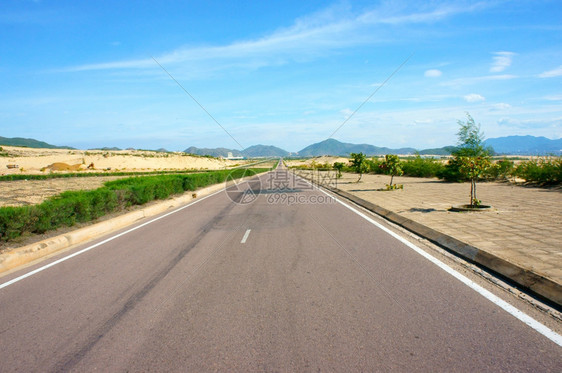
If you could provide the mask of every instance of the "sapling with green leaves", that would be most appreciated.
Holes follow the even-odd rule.
[[[345,166],[343,162],[336,162],[333,164],[333,168],[337,171],[336,178],[341,178],[342,176],[342,170],[344,166]]]
[[[355,172],[359,173],[359,177],[357,181],[356,180],[357,184],[361,179],[363,173],[367,172],[367,166],[365,160],[366,160],[366,156],[362,152],[360,153],[352,153],[350,154],[352,159],[351,160],[352,168],[353,168]]]
[[[458,134],[457,132],[459,149],[453,154],[456,162],[459,164],[459,173],[471,182],[470,202],[469,206],[474,207],[481,205],[481,201],[477,198],[476,191],[476,183],[478,179],[482,177],[485,172],[492,167],[491,156],[492,150],[484,147],[484,135],[480,130],[480,125],[476,123],[469,113],[466,113],[467,117],[466,122],[458,120],[459,128]]]
[[[391,175],[390,185],[388,185],[388,189],[397,189],[396,185],[393,184],[393,180],[394,176],[400,176],[404,173],[401,167],[402,163],[398,156],[390,154],[385,155],[385,159],[382,163],[380,167],[382,168],[385,173]]]

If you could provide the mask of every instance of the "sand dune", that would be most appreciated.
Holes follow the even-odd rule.
[[[166,153],[149,151],[131,150],[110,151],[90,150],[42,149],[2,146],[4,154],[9,155],[0,157],[0,175],[19,173],[32,174],[39,174],[49,172],[77,172],[73,170],[84,172],[97,172],[105,170],[116,171],[137,171],[180,170],[193,169],[197,170],[230,168],[245,162],[239,160],[235,161],[213,158],[187,155],[183,153]],[[92,169],[86,169],[91,163],[95,164]],[[7,168],[16,164],[19,168]],[[67,164],[68,168],[59,164]]]

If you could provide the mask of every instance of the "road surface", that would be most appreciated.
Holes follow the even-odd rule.
[[[260,176],[261,190],[253,183],[254,193],[243,192],[248,185],[234,186],[229,193],[220,192],[27,277],[21,275],[92,246],[93,242],[0,279],[0,372],[112,371],[315,371],[554,371],[562,371],[562,347],[493,303],[358,214],[282,169]]]

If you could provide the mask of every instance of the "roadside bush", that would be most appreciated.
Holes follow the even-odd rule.
[[[369,159],[365,160],[366,165],[368,174],[369,173],[380,174],[384,174],[384,171],[382,167],[383,161],[379,159],[376,157],[372,157],[369,161]]]
[[[449,182],[463,182],[469,180],[467,177],[460,172],[461,163],[459,158],[455,157],[450,159],[444,167],[437,172],[436,176],[439,178]]]
[[[0,241],[7,241],[21,236],[24,232],[29,231],[32,221],[30,211],[30,207],[24,206],[26,207],[6,207],[0,208]]]
[[[385,173],[391,175],[391,179],[388,185],[389,190],[397,189],[395,184],[393,188],[393,180],[394,176],[400,176],[404,174],[402,167],[402,162],[397,155],[389,154],[385,155],[385,159],[381,165],[381,167]]]
[[[489,168],[484,174],[484,178],[492,180],[506,180],[513,176],[515,169],[514,162],[507,159],[503,159],[494,163],[493,167]]]
[[[549,184],[560,184],[562,181],[562,157],[549,157],[547,158],[541,158],[527,161],[522,163],[516,168],[515,173],[517,176],[522,178],[529,182],[531,182],[548,185]]]
[[[209,185],[224,182],[228,177],[237,178],[267,171],[269,169],[238,169],[194,174],[188,174],[136,177],[118,180],[106,183],[104,187],[95,190],[85,191],[68,191],[48,199],[42,203],[34,206],[14,207],[0,207],[0,242],[14,239],[27,232],[34,233],[42,233],[62,227],[90,221],[130,205],[141,205],[156,199],[164,199],[173,194],[177,194],[189,190],[194,190]]]
[[[61,173],[39,174],[22,174],[0,175],[0,181],[30,180],[42,180],[58,178],[90,177],[109,176],[140,176],[153,175],[176,174],[190,174],[204,172],[212,172],[214,171],[181,170],[179,171],[163,171],[141,172],[94,172],[72,173]],[[46,169],[42,169],[43,172]]]
[[[433,158],[423,158],[419,155],[415,155],[417,156],[413,159],[408,160],[402,163],[402,167],[404,174],[408,176],[419,177],[435,177],[439,174],[442,173],[445,167],[442,162]]]

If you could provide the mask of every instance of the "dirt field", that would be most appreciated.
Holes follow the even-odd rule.
[[[15,174],[39,174],[51,172],[77,172],[123,171],[132,172],[170,170],[213,170],[230,168],[248,161],[240,160],[236,161],[188,155],[184,153],[169,153],[149,151],[131,150],[110,151],[94,150],[39,149],[18,147],[2,146],[3,150],[0,159],[0,175]]]
[[[91,150],[42,149],[2,146],[2,156],[0,156],[0,175],[21,174],[28,175],[32,174],[107,172],[108,176],[96,177],[86,177],[58,178],[43,180],[0,181],[0,206],[20,206],[40,203],[49,197],[70,190],[89,190],[101,187],[105,182],[123,177],[111,176],[111,172],[139,172],[162,171],[191,170],[214,170],[231,168],[249,161],[239,160],[235,161],[215,158],[192,156],[181,153],[169,153],[133,150],[109,151]]]
[[[347,165],[350,159],[345,157],[325,156],[317,157],[307,159],[297,160],[284,160],[288,167],[309,166],[311,166],[313,162],[316,164],[325,164],[327,163],[331,165],[335,162],[341,162]]]
[[[102,186],[105,182],[118,179],[123,177],[75,177],[71,178],[64,178],[41,180],[0,181],[0,207],[7,206],[22,206],[40,203],[49,197],[59,194],[65,191],[76,190],[87,190],[96,189]]]

